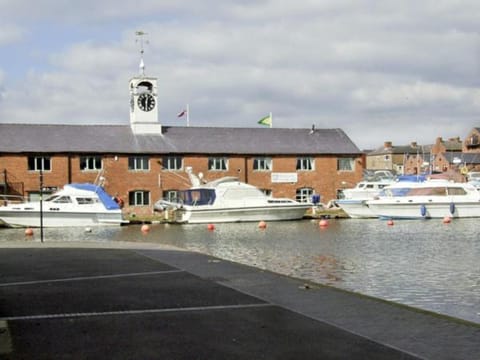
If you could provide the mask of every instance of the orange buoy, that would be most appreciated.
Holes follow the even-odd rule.
[[[32,236],[34,233],[32,228],[26,228],[25,231],[25,235],[28,236]]]
[[[327,227],[329,225],[328,220],[324,219],[321,219],[319,222],[319,226],[322,227]]]
[[[144,233],[148,233],[150,230],[150,226],[146,224],[144,224],[143,226],[142,224],[141,231]]]
[[[207,227],[208,230],[211,231],[215,230],[215,225],[213,224],[208,224]]]
[[[390,218],[387,222],[388,227],[389,226],[393,226],[394,224],[393,220],[391,219]]]
[[[450,223],[452,219],[450,218],[452,217],[446,216],[443,218],[443,223],[446,224]]]
[[[266,222],[262,220],[262,221],[259,222],[258,227],[261,229],[265,229],[267,226]]]

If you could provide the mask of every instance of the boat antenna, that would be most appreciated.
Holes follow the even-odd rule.
[[[144,38],[149,34],[145,32],[140,30],[135,32],[136,37],[136,43],[140,43],[140,59],[139,72],[141,76],[145,76],[145,66],[143,57],[144,51],[144,44],[148,44],[149,43],[148,39]]]

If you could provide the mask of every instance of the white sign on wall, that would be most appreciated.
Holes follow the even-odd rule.
[[[271,176],[271,182],[274,183],[296,183],[298,180],[298,174],[296,173],[272,173]]]

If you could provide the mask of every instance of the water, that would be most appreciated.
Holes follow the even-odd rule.
[[[259,229],[257,223],[217,224],[214,231],[209,231],[206,225],[172,225],[164,224],[152,225],[149,234],[143,234],[138,226],[92,228],[92,232],[86,232],[84,228],[44,229],[45,242],[68,241],[99,242],[132,241],[162,244],[203,253],[268,270],[385,299],[475,322],[480,324],[480,241],[478,233],[479,219],[457,219],[448,224],[443,224],[441,220],[411,221],[398,221],[392,226],[381,220],[343,219],[329,221],[329,226],[325,228],[318,227],[318,221],[269,222],[266,229]],[[26,241],[23,229],[0,229],[0,241]],[[39,231],[37,228],[34,241],[39,241]]]

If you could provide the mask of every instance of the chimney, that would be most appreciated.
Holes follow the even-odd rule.
[[[384,148],[387,149],[391,149],[392,147],[392,142],[390,141],[385,141],[384,144]]]

